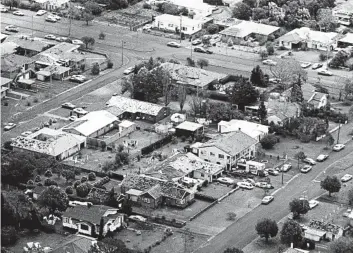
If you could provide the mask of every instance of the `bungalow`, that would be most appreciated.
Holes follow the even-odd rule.
[[[324,221],[315,220],[311,220],[308,227],[305,227],[304,234],[305,232],[304,237],[311,240],[318,242],[324,239],[334,240],[338,239],[343,236],[343,230],[340,226]]]
[[[17,54],[25,56],[30,57],[34,56],[43,51],[53,46],[49,44],[44,41],[32,38],[29,38],[26,36],[17,37],[19,36],[16,37],[12,37],[7,39],[7,41],[12,42],[18,45],[17,50]]]
[[[118,209],[113,209],[110,207],[102,205],[96,205],[88,206],[78,205],[74,207],[70,207],[63,213],[62,217],[62,221],[63,227],[73,229],[82,234],[94,237],[98,236],[100,232],[100,227],[103,222],[103,237],[109,232],[113,232],[126,226],[124,214],[118,213]]]
[[[239,23],[229,27],[218,33],[222,35],[221,41],[227,42],[230,39],[235,40],[239,39],[243,40],[247,40],[251,37],[256,38],[254,37],[259,37],[259,36],[264,38],[267,39],[269,35],[275,35],[280,29],[279,27],[268,25],[257,23],[250,21],[243,21]]]
[[[184,121],[175,128],[176,130],[175,135],[181,137],[179,136],[192,137],[199,136],[204,134],[204,126],[201,124],[196,123],[188,121]]]
[[[221,165],[229,169],[236,164],[239,159],[246,158],[250,158],[255,156],[256,150],[256,145],[258,141],[245,133],[240,131],[233,132],[219,135],[213,139],[199,145],[199,147],[192,149],[197,151],[197,155],[202,159],[206,161]]]
[[[338,48],[344,48],[349,46],[353,46],[353,33],[347,33],[346,35],[338,40],[337,45]]]
[[[65,9],[69,7],[69,4],[70,0],[34,0],[34,2],[40,4],[41,8],[49,11],[55,11],[59,9]]]
[[[170,114],[170,108],[151,103],[137,100],[125,97],[119,96],[113,96],[106,104],[108,108],[105,110],[116,116],[120,119],[132,118],[133,119],[142,119],[151,122],[156,123],[164,118]]]
[[[186,189],[180,185],[174,182],[160,179],[144,175],[128,174],[124,179],[121,184],[121,192],[127,196],[135,205],[151,208],[156,208],[161,205],[165,205],[177,207],[184,208],[190,204],[194,198],[194,193]]]
[[[19,136],[12,141],[11,145],[14,151],[28,152],[44,154],[54,157],[58,160],[62,160],[78,152],[82,148],[86,147],[86,138],[81,136],[76,135],[67,133],[61,131],[48,128],[43,128],[38,131],[29,135],[26,137]]]
[[[7,78],[14,79],[18,74],[27,70],[30,68],[33,68],[34,64],[34,60],[28,57],[23,56],[14,54],[10,54],[1,57],[1,76]]]
[[[318,108],[318,109],[326,106],[328,101],[328,94],[324,93],[318,92],[315,91],[312,95],[307,101],[308,105],[314,108]]]
[[[218,125],[218,132],[221,133],[227,133],[237,131],[241,131],[252,137],[252,138],[260,140],[263,137],[268,134],[269,130],[269,127],[264,125],[247,121],[243,120],[239,120],[233,119],[228,122],[224,121],[219,122]]]
[[[61,81],[65,78],[69,76],[70,72],[71,69],[68,67],[66,67],[58,65],[51,65],[41,70],[36,72],[36,76],[38,80],[42,81],[53,80],[51,79],[61,80]]]
[[[70,237],[66,237],[64,241],[62,242],[52,250],[51,249],[50,253],[82,253],[89,252],[89,249],[90,251],[92,245],[96,243],[96,241],[89,238],[85,236],[77,235],[73,235]]]
[[[315,49],[322,50],[326,51],[328,49],[333,50],[337,45],[337,41],[339,37],[339,34],[332,32],[326,32],[328,33],[318,31],[314,31],[307,27],[298,28],[293,30],[278,38],[277,42],[279,46],[282,46],[288,49],[300,49],[303,47],[311,49]]]
[[[154,28],[162,30],[166,30],[171,32],[175,32],[179,33],[180,31],[187,36],[191,36],[198,32],[202,30],[203,21],[201,20],[190,19],[190,18],[182,16],[176,16],[167,14],[163,14],[158,16],[157,16],[153,22],[152,23],[152,28]]]

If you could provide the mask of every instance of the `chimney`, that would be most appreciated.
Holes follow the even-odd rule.
[[[238,130],[241,131],[241,128],[239,126]]]

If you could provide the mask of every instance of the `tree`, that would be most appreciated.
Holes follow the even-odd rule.
[[[334,144],[335,140],[330,132],[327,132],[325,137],[326,143],[326,147],[332,146]]]
[[[274,47],[272,43],[267,43],[266,45],[266,49],[268,53],[268,55],[273,55],[275,50],[274,51]]]
[[[13,7],[16,8],[19,6],[20,1],[18,0],[5,0],[4,3],[4,5],[11,7],[10,8],[11,11]]]
[[[76,187],[76,191],[77,195],[78,196],[82,198],[88,197],[87,196],[91,190],[92,189],[92,185],[86,182],[87,183],[82,183]]]
[[[107,237],[99,241],[95,244],[92,244],[88,252],[89,253],[133,253],[134,251],[127,248],[124,242],[123,241],[112,238]]]
[[[262,102],[261,100],[261,102],[259,106],[258,112],[258,116],[260,120],[260,121],[262,124],[266,121],[267,117],[267,110],[265,105],[263,100]]]
[[[44,190],[39,197],[38,200],[39,205],[43,207],[48,209],[51,214],[56,210],[61,211],[61,212],[65,211],[68,206],[69,200],[67,195],[64,190],[56,186],[50,186]]]
[[[132,214],[132,204],[130,200],[129,199],[125,199],[122,204],[121,211],[129,216]]]
[[[174,15],[178,15],[179,14],[179,10],[177,5],[170,3],[163,3],[162,6],[162,12],[166,14]]]
[[[259,54],[262,60],[266,59],[268,57],[268,53],[267,50],[260,50]]]
[[[260,237],[264,237],[266,240],[267,243],[269,238],[270,237],[274,237],[277,235],[278,231],[278,227],[276,221],[268,219],[265,218],[265,219],[258,221],[255,228],[257,232]]]
[[[94,18],[94,16],[90,13],[86,11],[83,13],[83,20],[86,21],[86,25],[88,26],[89,22],[93,20]]]
[[[96,62],[95,62],[92,67],[91,72],[93,75],[99,75],[100,71],[100,67],[98,63]]]
[[[349,205],[353,205],[353,188],[351,188],[348,192],[348,203]]]
[[[294,247],[301,241],[303,237],[302,233],[302,229],[300,225],[300,224],[293,220],[289,220],[285,222],[283,226],[280,234],[281,242],[284,244],[288,244],[293,243],[294,245]]]
[[[244,114],[234,108],[228,103],[219,103],[211,102],[213,103],[209,103],[208,112],[208,119],[212,121],[213,122],[217,122],[217,123],[223,120],[228,121],[234,119],[244,119]]]
[[[335,19],[332,14],[332,11],[333,10],[324,8],[326,9],[321,8],[323,9],[319,9],[317,13],[317,20],[318,20],[317,24],[319,25],[320,31],[328,32],[332,32],[334,31],[336,27],[336,23]]]
[[[74,171],[70,170],[67,170],[63,172],[63,176],[66,180],[66,182],[69,182],[71,180],[75,180],[75,176],[76,176]]]
[[[95,43],[95,39],[91,37],[87,36],[85,36],[81,38],[82,42],[85,44],[86,48],[86,50],[89,46],[93,46]]]
[[[252,15],[252,11],[249,5],[246,4],[242,2],[238,2],[233,9],[233,17],[234,17],[238,19],[245,20],[249,20]]]
[[[120,166],[129,164],[130,160],[129,158],[129,154],[127,152],[121,151],[123,152],[118,152],[116,155],[115,159],[115,163],[120,167]]]
[[[187,59],[187,66],[194,67],[196,66],[195,62],[192,58],[188,57],[187,57],[186,61]]]
[[[329,67],[333,68],[337,68],[336,69],[340,67],[345,66],[346,61],[349,59],[349,55],[342,50],[343,51],[339,51],[332,59],[329,63]]]
[[[255,19],[255,21],[264,19],[268,18],[268,11],[267,11],[263,8],[255,8],[253,9],[252,10],[252,17],[254,21]]]
[[[100,15],[102,13],[102,9],[99,5],[98,3],[91,1],[89,1],[84,4],[85,10],[85,11],[94,15]]]
[[[294,83],[292,87],[291,92],[290,100],[291,102],[302,103],[304,100],[303,93],[301,87],[298,83]]]
[[[266,87],[267,85],[263,72],[259,65],[258,65],[252,70],[250,78],[250,82],[254,85],[260,87]]]
[[[245,78],[241,76],[237,76],[234,85],[226,90],[226,92],[229,97],[230,102],[233,104],[237,104],[239,108],[239,109],[243,110],[245,106],[249,105],[256,102],[259,96],[259,93],[251,83]]]
[[[265,149],[269,149],[273,148],[273,147],[278,141],[277,137],[275,135],[269,134],[265,136],[260,140],[261,146]]]
[[[300,217],[301,214],[306,214],[310,209],[309,203],[308,200],[304,199],[293,199],[289,204],[290,210],[293,214],[293,219],[301,218]]]
[[[228,248],[222,253],[244,253],[244,251],[240,249],[236,248]]]
[[[306,156],[304,152],[300,151],[301,152],[296,153],[294,157],[296,160],[297,158],[298,164],[298,168],[299,170],[299,165],[300,161],[301,161],[306,158]]]
[[[186,101],[187,96],[186,87],[184,84],[179,84],[178,89],[178,100],[181,113],[182,112]]]
[[[205,66],[206,68],[209,64],[209,61],[206,59],[199,59],[197,60],[197,64],[202,70]]]
[[[320,184],[321,188],[329,192],[329,196],[331,197],[331,194],[337,192],[339,192],[341,187],[341,183],[339,179],[335,176],[327,176]]]
[[[217,24],[211,24],[209,25],[208,25],[207,29],[206,29],[209,34],[215,34],[219,32],[219,28]]]
[[[346,238],[342,237],[332,242],[328,245],[328,252],[333,253],[351,253],[353,248],[353,240],[349,238]]]
[[[203,97],[201,96],[192,96],[190,101],[189,102],[191,112],[195,119],[199,116],[206,114],[203,106]]]

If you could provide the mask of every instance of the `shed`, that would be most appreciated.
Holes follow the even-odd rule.
[[[197,135],[200,135],[204,133],[204,126],[201,124],[200,124],[193,122],[188,121],[184,121],[176,127],[176,135],[179,136],[193,137]]]

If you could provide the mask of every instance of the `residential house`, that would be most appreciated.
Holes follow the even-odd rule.
[[[0,34],[0,43],[3,43],[6,39],[8,36],[8,35],[1,33]]]
[[[256,145],[258,141],[240,130],[235,132],[225,134],[221,134],[210,140],[204,143],[200,144],[198,148],[192,148],[198,152],[196,154],[202,159],[206,161],[214,163],[219,164],[229,169],[236,164],[239,159],[244,158],[250,158],[255,156],[256,152]]]
[[[235,25],[237,25],[243,21],[244,20],[240,20],[235,18],[229,18],[221,20],[216,20],[215,19],[214,24],[218,25],[220,31],[221,31],[229,27],[231,27]]]
[[[314,31],[307,27],[298,28],[293,30],[278,38],[278,45],[284,47],[288,49],[298,49],[305,48],[322,50],[326,51],[327,49],[332,50],[337,47],[337,41],[339,38],[339,34],[334,32],[326,32]]]
[[[1,49],[1,56],[3,56],[16,53],[17,49],[19,46],[15,42],[7,41],[3,43],[1,43],[0,51]]]
[[[34,60],[28,57],[23,56],[15,54],[8,54],[10,55],[5,55],[1,57],[1,76],[7,78],[14,79],[18,74],[27,70],[34,67]]]
[[[113,129],[118,128],[118,118],[110,112],[103,110],[99,111],[94,111],[87,114],[79,118],[75,121],[66,126],[62,130],[65,132],[71,133],[77,135],[83,136],[91,138],[95,138],[100,136],[112,130]]]
[[[176,132],[175,131],[176,136],[194,137],[199,136],[204,134],[204,126],[201,124],[200,124],[193,122],[187,121],[185,121],[181,123],[175,128]]]
[[[70,0],[34,0],[34,2],[40,4],[41,8],[42,9],[50,11],[56,11],[61,9],[65,9],[69,7],[69,4]]]
[[[200,88],[201,89],[208,89],[210,84],[217,83],[222,78],[226,76],[225,74],[218,73],[194,67],[191,67],[180,64],[168,63],[163,63],[160,67],[161,67],[169,72],[173,81],[177,85],[182,84],[194,89]]]
[[[326,106],[328,101],[328,94],[319,92],[314,91],[316,92],[313,92],[312,96],[307,100],[307,104],[312,107],[318,109]]]
[[[305,238],[318,242],[325,239],[332,240],[332,241],[338,239],[343,236],[343,231],[342,227],[339,226],[322,220],[323,221],[315,220],[314,219],[310,221],[309,226],[308,226],[304,228]]]
[[[151,103],[137,100],[125,97],[119,96],[113,96],[106,104],[108,108],[106,110],[116,116],[120,119],[140,119],[155,123],[161,120],[170,114],[170,108]]]
[[[353,45],[353,33],[346,33],[344,37],[340,38],[337,43],[337,47],[340,48],[344,48],[350,46],[352,47]]]
[[[156,208],[161,205],[165,205],[183,208],[187,206],[193,201],[194,197],[194,193],[188,190],[182,186],[172,181],[164,180],[144,175],[128,174],[122,182],[121,187],[121,192],[127,196],[135,205],[152,208]]]
[[[71,68],[58,65],[54,64],[56,65],[51,65],[41,70],[36,72],[36,76],[38,80],[43,81],[53,80],[54,79],[59,80],[63,81],[62,80],[70,75],[70,69]]]
[[[336,19],[338,23],[347,26],[351,26],[353,23],[353,2],[351,1],[344,1],[346,2],[342,2],[334,8],[333,8],[332,12],[332,16]]]
[[[182,8],[186,8],[190,14],[190,12],[194,13],[194,17],[196,16],[207,17],[205,16],[210,16],[215,8],[214,6],[208,4],[203,2],[203,0],[195,0],[191,1],[187,0],[170,0],[168,1]]]
[[[177,153],[169,157],[165,160],[158,164],[151,167],[145,174],[153,177],[167,180],[177,182],[181,182],[185,178],[191,178],[204,180],[208,182],[212,182],[216,179],[221,176],[224,170],[223,166],[205,161],[192,153],[188,152],[189,153]]]
[[[52,45],[48,43],[43,40],[38,39],[30,38],[27,36],[12,36],[7,39],[8,42],[12,42],[18,45],[17,50],[17,54],[25,56],[30,57],[34,56],[44,51],[52,46]]]
[[[265,39],[267,39],[269,35],[274,35],[278,32],[280,28],[275,26],[267,25],[250,21],[242,21],[219,32],[222,36],[222,41],[226,42],[230,39],[235,40],[247,40],[251,37],[254,38],[258,37],[262,37]]]
[[[157,16],[153,22],[152,23],[152,28],[160,29],[161,30],[166,30],[170,32],[179,32],[181,31],[184,35],[189,36],[193,35],[202,30],[203,21],[201,20],[191,19],[187,17],[183,16],[176,16],[167,14],[163,14],[158,16]]]
[[[43,128],[38,131],[29,135],[26,137],[19,136],[12,141],[11,145],[15,151],[28,152],[44,154],[54,157],[58,160],[62,160],[78,152],[78,151],[86,146],[86,138],[81,136],[63,132],[63,131],[47,128]]]
[[[7,96],[8,93],[10,89],[10,84],[12,81],[12,79],[1,77],[0,84],[1,82],[1,99],[2,99]]]
[[[238,120],[234,119],[227,122],[228,121],[222,121],[218,123],[218,132],[221,133],[227,133],[237,131],[241,131],[252,137],[252,138],[260,140],[263,137],[268,134],[269,130],[269,127],[258,123],[255,123],[244,120]]]
[[[72,235],[72,236],[68,238],[66,237],[64,241],[57,246],[52,250],[51,249],[50,253],[88,253],[92,245],[96,243],[96,241],[89,238],[85,236],[77,235]]]
[[[99,235],[100,231],[101,221],[103,221],[103,236],[105,236],[109,231],[113,232],[126,226],[125,223],[125,218],[124,214],[118,213],[118,209],[113,209],[110,207],[102,205],[96,205],[88,206],[78,205],[74,207],[70,207],[66,209],[62,216],[62,223],[64,228],[70,228],[75,230],[79,233],[90,236],[95,237]]]

